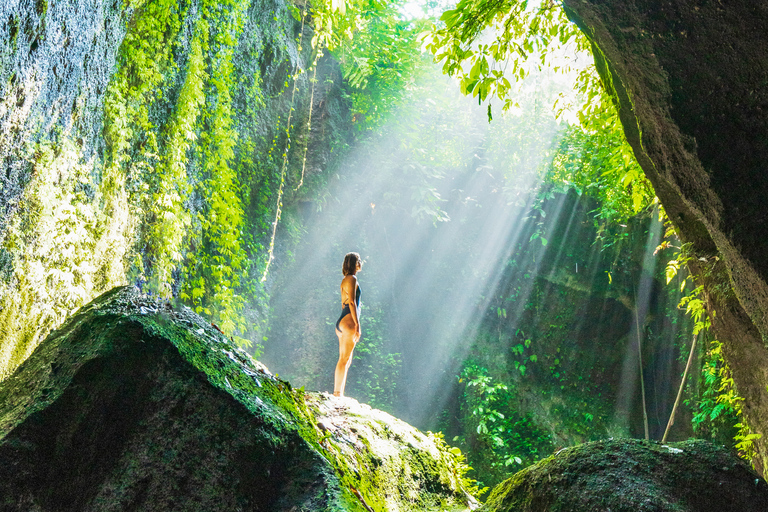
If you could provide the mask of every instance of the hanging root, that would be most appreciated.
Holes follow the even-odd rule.
[[[305,172],[307,154],[309,141],[311,134],[311,125],[313,109],[317,69],[317,62],[319,57],[322,56],[322,52],[318,52],[313,63],[313,76],[311,80],[312,85],[311,92],[307,125],[307,139],[305,145],[302,164],[301,179],[294,191],[298,191],[303,184]]]
[[[303,33],[304,24],[308,13],[305,10],[302,14],[302,19],[298,49],[299,55],[296,62],[293,75],[293,88],[291,96],[290,107],[286,127],[286,144],[283,153],[283,161],[281,166],[280,181],[277,197],[276,212],[274,221],[272,224],[272,233],[269,246],[267,262],[261,280],[262,283],[266,281],[268,273],[271,263],[274,259],[274,250],[277,228],[282,212],[282,201],[285,179],[285,174],[288,162],[288,156],[291,142],[290,138],[291,122],[294,109],[295,95],[297,87],[300,67],[300,53],[302,49]]]

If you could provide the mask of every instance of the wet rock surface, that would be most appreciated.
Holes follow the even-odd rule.
[[[231,344],[222,333],[189,310],[141,296],[130,288],[117,288],[84,307],[60,329],[52,333],[13,375],[0,384],[0,510],[318,510],[467,510],[473,501],[463,488],[457,458],[435,435],[423,434],[392,417],[351,400],[296,390]]]
[[[693,440],[666,445],[629,439],[617,439],[589,443],[566,449],[518,473],[494,489],[481,512],[552,512],[563,511],[660,512],[664,511],[687,512],[715,511],[722,512],[755,512],[768,510],[768,484],[753,471],[745,461],[723,448],[701,440]]]
[[[135,9],[120,2],[108,2],[101,0],[66,0],[51,2],[44,0],[4,0],[0,6],[0,158],[4,171],[0,176],[0,235],[4,230],[31,175],[34,144],[43,140],[53,140],[63,133],[75,134],[87,160],[101,148],[97,143],[102,129],[102,109],[105,92],[114,69],[117,50],[125,34],[127,21]]]

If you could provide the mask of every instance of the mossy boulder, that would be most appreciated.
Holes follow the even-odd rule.
[[[589,443],[562,450],[516,474],[493,490],[481,512],[596,511],[627,512],[699,512],[704,511],[733,512],[768,511],[768,484],[753,471],[746,462],[724,448],[699,439],[667,444],[630,439],[612,439]]]
[[[261,510],[266,511],[467,510],[474,501],[464,488],[461,460],[436,436],[422,433],[390,416],[352,401],[294,389],[233,345],[222,333],[186,308],[144,297],[130,288],[118,288],[96,299],[50,335],[12,376],[0,383],[0,510]]]

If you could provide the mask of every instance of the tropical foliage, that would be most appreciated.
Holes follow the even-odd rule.
[[[570,112],[578,122],[571,123],[560,143],[552,162],[548,177],[550,181],[588,194],[600,201],[599,218],[621,221],[647,208],[654,201],[654,193],[638,164],[624,135],[612,98],[601,82],[594,64],[583,65],[591,47],[586,37],[568,18],[558,2],[530,3],[517,0],[496,1],[482,0],[462,0],[454,9],[446,11],[427,37],[426,47],[443,66],[444,72],[458,79],[462,92],[477,98],[480,103],[486,102],[489,122],[492,118],[493,105],[500,103],[502,112],[519,108],[518,95],[513,83],[530,75],[532,71],[548,65],[554,72],[566,74],[572,81],[575,97],[561,97],[553,107],[563,116]]]
[[[269,342],[277,343],[284,359],[300,361],[298,373],[319,375],[336,362],[322,348],[334,319],[305,311],[331,303],[337,277],[315,272],[311,287],[280,297],[304,253],[315,254],[306,219],[319,212],[328,213],[334,226],[349,222],[349,212],[335,207],[346,200],[344,187],[366,200],[354,221],[364,237],[354,241],[383,255],[365,271],[395,283],[395,268],[412,268],[414,260],[429,262],[436,282],[448,290],[469,275],[474,281],[494,276],[493,286],[472,296],[464,305],[477,323],[461,356],[446,363],[452,401],[429,427],[444,429],[489,483],[567,443],[631,431],[631,425],[614,422],[604,401],[617,361],[601,353],[587,360],[597,335],[583,326],[583,317],[627,323],[623,313],[637,307],[634,285],[642,275],[654,195],[626,140],[613,102],[589,56],[590,44],[556,2],[463,0],[436,19],[407,17],[405,1],[321,0],[268,8],[254,2],[141,0],[125,3],[133,12],[104,101],[104,162],[87,161],[69,135],[33,147],[29,159],[34,177],[0,247],[0,366],[9,368],[24,359],[39,338],[88,300],[114,285],[131,283],[170,300],[178,298],[256,354]],[[364,401],[397,412],[400,397],[409,391],[408,345],[425,337],[429,326],[400,333],[396,307],[408,298],[382,286],[366,288],[365,333],[350,381]],[[742,408],[717,341],[710,340],[703,365],[701,398],[691,397],[696,432],[714,438],[736,435],[737,447],[748,455],[753,436],[743,422],[732,428]],[[677,317],[677,283],[657,301],[661,314],[645,327],[651,352],[664,343],[685,344],[687,324]],[[479,267],[489,230],[514,208],[524,209],[517,235],[491,269]],[[706,330],[708,319],[698,287],[682,301],[697,330]],[[479,226],[440,256],[445,234],[458,226]],[[395,226],[422,235],[417,243],[387,238]],[[670,281],[690,256],[684,250],[666,266]],[[459,329],[454,312],[442,312],[432,322]],[[654,282],[663,280],[663,264],[648,271]],[[485,106],[481,111],[455,94],[456,90]],[[682,326],[668,339],[659,334],[673,324]],[[553,92],[552,75],[569,91]],[[337,250],[348,240],[334,232]],[[298,340],[303,345],[292,352],[285,347]],[[626,417],[637,411],[629,397]],[[413,256],[407,244],[423,246]],[[449,79],[431,64],[433,57]]]

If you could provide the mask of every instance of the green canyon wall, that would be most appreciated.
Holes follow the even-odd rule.
[[[280,190],[298,197],[321,177],[349,129],[346,103],[340,96],[341,75],[335,62],[312,49],[309,17],[280,1],[231,2],[158,0],[71,2],[40,2],[5,1],[0,9],[0,148],[4,170],[0,187],[0,378],[26,358],[46,333],[79,307],[110,287],[130,282],[162,297],[179,296],[245,344],[258,337],[263,319],[259,309],[267,303],[261,277],[269,259],[270,235]]]

